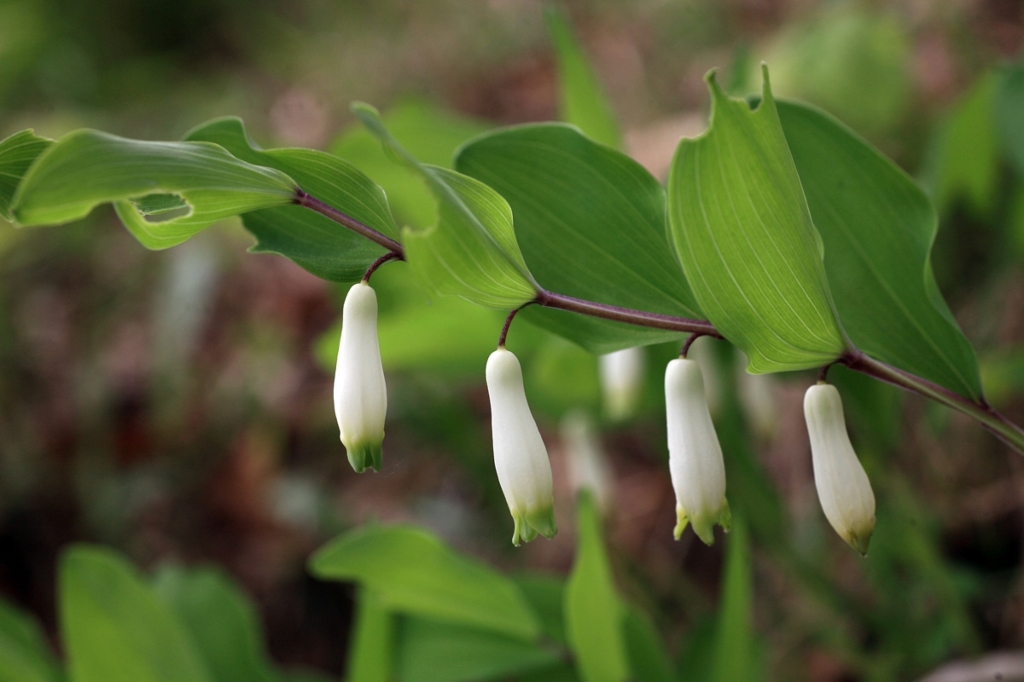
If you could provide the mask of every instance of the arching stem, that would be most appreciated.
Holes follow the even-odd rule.
[[[691,347],[696,340],[702,336],[704,336],[704,334],[697,332],[693,332],[687,339],[684,343],[681,349],[680,353],[680,357],[684,359],[688,357],[688,353]]]
[[[401,255],[394,251],[390,251],[373,262],[362,277],[362,282],[369,283],[371,277],[377,269],[385,263],[397,259],[401,259]]]
[[[519,311],[532,303],[533,302],[529,302],[511,311],[506,318],[499,337],[498,348],[504,348],[509,329],[514,318]]]

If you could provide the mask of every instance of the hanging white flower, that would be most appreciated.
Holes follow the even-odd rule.
[[[387,396],[377,334],[377,299],[374,290],[364,281],[351,286],[344,303],[341,334],[334,389],[334,403],[342,441],[353,469],[359,474],[368,466],[379,472],[382,461],[382,445],[387,404]]]
[[[602,512],[606,513],[610,511],[613,503],[613,481],[606,455],[602,447],[591,416],[584,410],[575,410],[566,414],[561,421],[560,430],[567,457],[570,484],[574,492],[589,489]]]
[[[606,415],[614,421],[622,420],[630,416],[635,410],[643,383],[644,367],[644,350],[640,347],[624,349],[600,356],[599,361],[600,375]]]
[[[677,540],[690,522],[695,532],[708,546],[714,543],[713,525],[718,524],[729,531],[731,517],[726,495],[726,478],[722,450],[712,422],[705,396],[703,378],[700,367],[695,360],[681,358],[670,361],[666,369],[665,384],[670,472],[677,499],[677,523],[674,533]]]
[[[840,394],[834,386],[820,383],[809,388],[805,395],[804,408],[811,446],[815,483],[824,513],[831,525],[844,540],[862,554],[866,554],[875,523],[875,499],[868,477],[853,448],[847,432]]]
[[[557,532],[553,510],[552,475],[547,451],[526,399],[520,363],[514,354],[502,347],[491,354],[486,365],[486,379],[491,406],[494,459],[498,478],[515,524],[513,544],[518,546],[521,540],[528,542],[540,534],[550,539]]]

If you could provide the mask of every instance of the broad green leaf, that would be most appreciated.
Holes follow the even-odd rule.
[[[402,620],[398,638],[399,648],[397,663],[399,682],[465,682],[487,680],[504,680],[513,675],[553,664],[559,659],[556,652],[521,640],[470,627],[406,616]]]
[[[348,653],[346,682],[391,682],[394,654],[394,633],[396,617],[388,612],[380,596],[368,588],[361,588],[358,593],[357,612],[352,640]]]
[[[59,590],[62,640],[67,651],[69,678],[75,682],[209,682],[213,681],[180,620],[127,561],[115,552],[105,548],[79,545],[67,550],[61,560],[59,571]]]
[[[1006,68],[999,74],[995,101],[995,114],[1005,154],[1013,163],[1018,175],[1024,177],[1024,118],[1021,114],[1024,109],[1024,60]]]
[[[634,608],[627,608],[623,623],[623,631],[633,679],[648,682],[677,682],[672,662],[665,649],[665,644],[660,634],[647,616]]]
[[[668,198],[671,233],[686,276],[705,315],[725,337],[747,354],[753,374],[818,367],[835,360],[845,349],[844,337],[832,307],[822,258],[821,247],[779,119],[765,67],[762,103],[752,111],[745,101],[730,99],[720,88],[711,73],[707,78],[712,97],[711,126],[700,138],[682,140],[675,154],[669,181]]]
[[[39,626],[32,617],[0,599],[0,680],[7,682],[59,682],[65,678]]]
[[[277,677],[264,648],[262,628],[255,608],[247,596],[225,575],[217,569],[207,568],[188,570],[178,567],[166,567],[157,574],[154,581],[154,590],[176,613],[187,629],[212,678],[218,682],[277,682]]]
[[[310,560],[309,570],[320,578],[355,581],[379,594],[388,609],[487,629],[528,640],[540,634],[538,620],[514,582],[482,564],[456,553],[445,546],[434,536],[413,527],[393,526],[364,528],[343,535],[319,550]]]
[[[753,663],[754,645],[752,626],[753,585],[749,541],[745,523],[741,517],[734,517],[727,547],[722,599],[718,609],[712,682],[750,682],[757,672]]]
[[[560,107],[560,119],[576,126],[592,139],[610,147],[617,148],[621,146],[620,133],[614,112],[585,54],[564,15],[556,7],[550,7],[546,13],[548,29],[554,44],[559,77]]]
[[[240,160],[256,165],[270,167],[289,175],[305,192],[391,238],[397,237],[398,231],[390,212],[384,191],[353,165],[331,154],[307,149],[283,149],[261,150],[250,140],[240,118],[223,118],[209,122],[189,132],[186,140],[217,143]],[[385,249],[323,216],[303,207],[287,205],[246,213],[242,219],[245,226],[258,240],[252,251],[278,254],[288,257],[313,274],[331,281],[353,281],[358,279],[374,260],[385,253]]]
[[[418,174],[406,165],[397,162],[382,146],[379,141],[362,126],[356,124],[330,145],[329,151],[357,166],[385,190],[391,209],[399,223],[417,228],[425,228],[436,222],[437,202]],[[418,100],[409,100],[392,107],[383,116],[383,122],[395,138],[417,159],[422,163],[451,169],[456,148],[467,140],[486,131],[490,126],[486,123],[454,114]]]
[[[515,230],[527,264],[541,285],[554,292],[603,303],[690,318],[701,317],[700,308],[672,251],[666,235],[665,192],[656,179],[629,157],[590,140],[571,127],[559,123],[512,127],[474,139],[458,152],[455,168],[486,183],[508,200],[515,218]],[[597,353],[680,338],[680,334],[585,318],[568,312],[533,307],[525,310],[522,316]]]
[[[578,541],[575,562],[566,586],[564,608],[567,638],[574,653],[581,678],[586,682],[625,682],[630,676],[623,626],[623,609],[616,592],[601,529],[599,514],[590,494],[586,490],[579,495],[577,507]]]
[[[810,209],[824,244],[825,267],[839,317],[854,344],[868,355],[933,381],[974,400],[982,394],[975,352],[960,330],[935,283],[929,256],[937,227],[936,215],[926,195],[904,172],[835,119],[807,105],[779,103],[780,118],[801,179]]]
[[[438,222],[425,230],[404,229],[402,239],[408,262],[430,291],[438,295],[458,295],[485,307],[510,309],[518,307],[536,297],[536,285],[517,244],[510,206],[497,192],[477,180],[443,168],[421,164],[390,135],[375,110],[366,105],[355,105],[353,109],[370,131],[421,175],[439,203]]]
[[[13,199],[13,215],[18,224],[29,226],[67,223],[84,217],[97,205],[112,202],[125,225],[144,246],[153,249],[167,248],[180,243],[218,220],[261,208],[289,204],[295,196],[296,182],[278,170],[246,164],[215,144],[192,142],[147,142],[127,139],[92,130],[78,130],[60,138],[39,156],[26,174]],[[141,214],[132,201],[151,194],[177,194],[190,206],[188,214],[162,220]]]
[[[52,140],[36,136],[32,130],[25,130],[14,134],[0,142],[0,215],[7,220],[12,220],[11,205],[14,194],[24,175],[36,158],[52,144]]]
[[[955,107],[938,136],[931,172],[932,193],[939,212],[944,215],[957,200],[964,200],[970,209],[982,217],[990,215],[997,190],[999,163],[998,135],[995,123],[994,100],[998,80],[995,74],[988,74],[980,79]],[[819,230],[824,230],[815,217]],[[780,117],[786,117],[780,110]]]
[[[527,574],[517,577],[516,582],[539,618],[545,635],[558,643],[566,643],[563,609],[565,587],[563,581],[557,578],[540,574]]]

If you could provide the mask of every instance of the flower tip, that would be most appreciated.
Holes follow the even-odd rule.
[[[382,465],[382,444],[372,445],[354,446],[347,449],[347,455],[350,463],[353,469],[356,473],[363,473],[367,467],[372,468],[375,472],[379,472]]]
[[[867,557],[870,540],[873,534],[873,522],[872,527],[863,533],[854,533],[851,531],[848,536],[843,538],[848,544],[852,547],[863,557]]]

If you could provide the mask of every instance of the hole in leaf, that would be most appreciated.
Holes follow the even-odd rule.
[[[156,193],[133,198],[129,200],[147,223],[157,223],[166,222],[191,215],[192,207],[181,195],[173,193]]]

